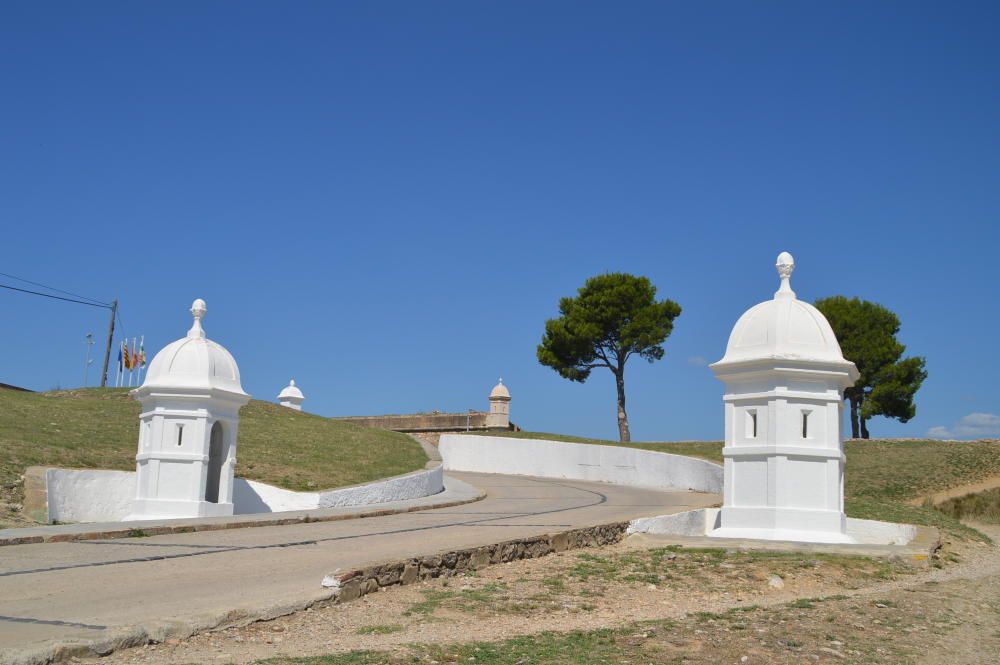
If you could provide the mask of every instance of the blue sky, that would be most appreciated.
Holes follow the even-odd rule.
[[[145,334],[150,353],[185,333],[196,296],[209,302],[205,329],[238,359],[248,393],[271,400],[292,376],[303,387],[308,411],[330,415],[486,408],[486,394],[500,374],[513,392],[512,419],[528,429],[615,438],[614,388],[610,373],[596,371],[584,386],[566,381],[534,359],[545,319],[590,276],[610,270],[644,274],[684,308],[660,363],[632,362],[626,378],[634,439],[718,439],[722,432],[721,385],[703,364],[721,358],[731,326],[744,310],[775,291],[774,256],[786,249],[797,257],[793,285],[801,299],[843,294],[877,301],[899,313],[907,352],[926,356],[929,378],[918,395],[918,416],[906,425],[877,418],[870,426],[875,436],[1000,435],[997,343],[1000,225],[1000,46],[993,32],[1000,16],[996,3],[593,3],[575,2],[5,3],[0,10],[0,220],[0,271],[101,299],[119,298],[125,334]],[[106,311],[1,290],[0,381],[39,389],[82,384],[85,334],[106,335]]]

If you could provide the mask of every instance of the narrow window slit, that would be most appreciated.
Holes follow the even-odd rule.
[[[177,438],[177,445],[180,446],[182,445],[182,441],[184,425],[178,425],[177,428],[178,435]]]

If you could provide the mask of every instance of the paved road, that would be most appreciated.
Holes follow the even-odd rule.
[[[319,584],[326,573],[384,560],[392,560],[645,516],[677,512],[716,503],[719,496],[686,492],[666,492],[604,484],[509,476],[453,473],[449,474],[488,492],[484,500],[462,506],[365,519],[170,535],[138,539],[53,543],[0,547],[0,662],[54,642],[90,641],[114,635],[129,627],[181,624],[194,627],[212,625],[226,612],[259,613],[262,609],[297,605],[329,595]]]

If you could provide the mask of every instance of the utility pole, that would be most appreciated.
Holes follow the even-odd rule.
[[[110,357],[114,334],[115,324],[117,313],[118,301],[116,297],[111,304],[111,314],[107,341],[103,365],[103,370],[101,376],[101,387],[107,387],[107,379]]]
[[[86,389],[88,383],[89,373],[89,368],[93,361],[91,358],[91,349],[94,344],[93,333],[87,333],[85,340],[85,344],[87,345],[87,349],[85,363],[85,372],[83,385]]]

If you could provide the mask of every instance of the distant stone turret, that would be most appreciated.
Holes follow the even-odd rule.
[[[296,385],[295,381],[291,380],[288,386],[281,391],[278,396],[279,405],[299,411],[303,410],[301,405],[305,398],[302,392]]]
[[[490,429],[509,429],[510,425],[509,405],[511,400],[510,394],[501,377],[498,383],[492,390],[489,396],[490,409],[486,419],[486,426]]]

